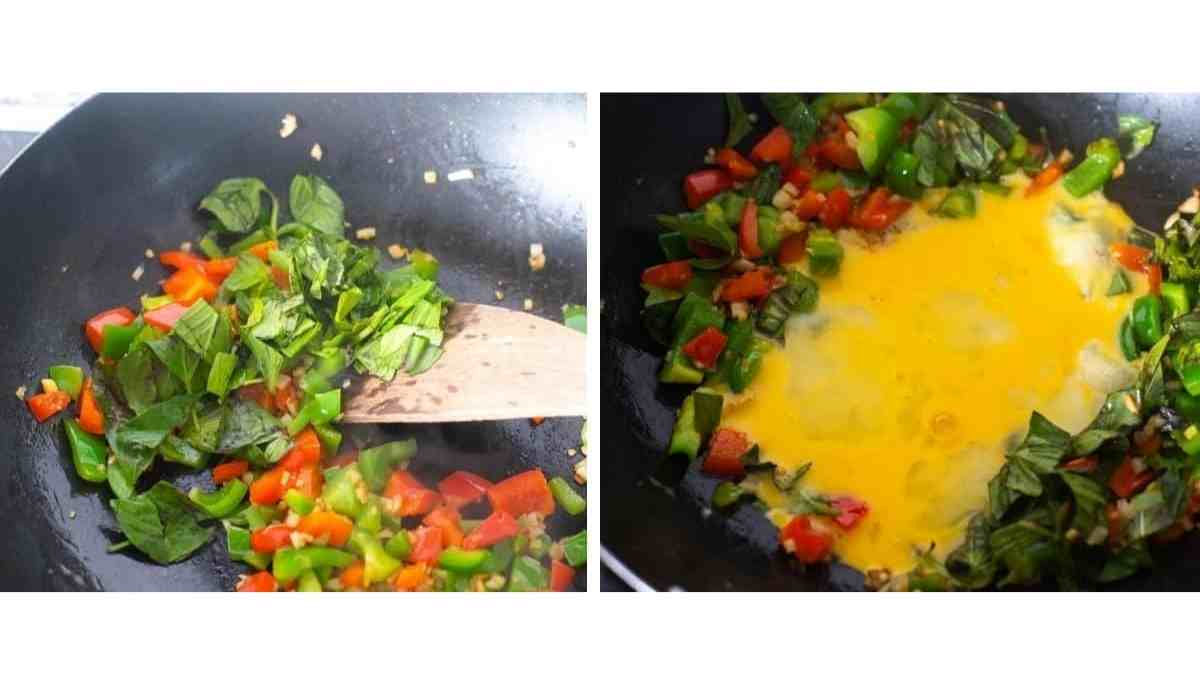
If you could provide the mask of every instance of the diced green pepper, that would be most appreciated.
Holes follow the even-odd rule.
[[[869,93],[826,93],[815,98],[811,104],[811,111],[818,120],[823,120],[830,114],[836,112],[843,112],[860,107],[866,107],[871,103],[873,96]]]
[[[1002,197],[1007,197],[1012,193],[1012,188],[997,182],[983,181],[978,183],[978,188],[983,192]]]
[[[688,342],[707,327],[723,328],[725,321],[725,315],[708,299],[689,293],[682,300],[673,321],[673,330],[674,336],[673,347],[679,347]]]
[[[375,583],[385,580],[402,566],[402,562],[388,554],[384,547],[374,535],[360,528],[356,527],[352,532],[349,543],[351,548],[358,552],[364,559],[364,585],[368,587]]]
[[[1135,359],[1139,356],[1140,352],[1133,330],[1130,317],[1126,317],[1122,322],[1119,332],[1119,345],[1123,355],[1127,361],[1131,361]]]
[[[757,210],[758,243],[765,256],[774,256],[778,250],[781,243],[781,237],[778,230],[780,212],[772,206],[766,205],[760,205]]]
[[[1124,271],[1117,267],[1114,273],[1107,292],[1107,296],[1115,296],[1127,293],[1131,290],[1131,285]]]
[[[493,545],[489,550],[489,556],[480,568],[481,573],[502,573],[508,570],[514,557],[514,543],[513,538],[508,538]]]
[[[976,199],[975,194],[969,187],[961,186],[950,190],[942,201],[931,213],[940,217],[956,219],[974,218],[976,214]]]
[[[1087,146],[1086,158],[1063,177],[1063,188],[1076,197],[1082,197],[1103,187],[1111,178],[1112,173],[1121,160],[1120,148],[1112,138],[1101,138]]]
[[[1132,324],[1133,334],[1139,348],[1147,350],[1153,346],[1163,336],[1162,311],[1162,303],[1159,297],[1151,294],[1147,294],[1137,299],[1133,305],[1132,316]]]
[[[569,514],[573,516],[583,513],[586,509],[586,500],[577,493],[566,480],[557,476],[549,480],[549,487],[557,503]]]
[[[565,560],[573,567],[577,567],[587,563],[587,531],[583,530],[578,533],[562,540]]]
[[[927,115],[933,104],[933,96],[927,93],[892,93],[879,104],[880,108],[889,112],[902,124],[909,120],[922,120]]]
[[[694,460],[698,454],[701,446],[701,436],[694,426],[695,408],[694,393],[687,396],[684,400],[677,416],[668,447],[668,455],[685,455],[689,461]]]
[[[1200,396],[1200,364],[1188,364],[1177,368],[1177,372],[1188,395],[1195,396]]]
[[[323,588],[321,583],[317,575],[314,570],[307,570],[300,574],[297,590],[302,593],[317,593],[322,592]]]
[[[1017,132],[1007,154],[1006,162],[1019,163],[1025,159],[1028,152],[1028,141],[1025,136]]]
[[[188,493],[188,499],[210,518],[223,518],[233,513],[242,502],[248,491],[248,486],[239,479],[234,479],[225,483],[217,492],[203,492],[197,487],[193,487]]]
[[[295,489],[289,489],[285,495],[284,499],[289,509],[293,512],[301,516],[309,515],[315,509],[315,499],[308,496]]]
[[[443,550],[439,556],[438,563],[440,567],[461,575],[470,575],[479,571],[489,554],[486,549],[472,550],[466,550],[452,546]]]
[[[675,231],[671,231],[659,235],[659,245],[668,261],[674,261],[687,259],[693,257],[693,255],[687,244],[687,239],[682,233]]]
[[[126,354],[132,342],[142,330],[143,324],[140,318],[128,325],[109,324],[103,328],[102,337],[101,355],[107,359],[120,359]]]
[[[401,561],[406,560],[411,552],[412,547],[411,540],[406,530],[399,530],[391,537],[387,541],[385,545],[385,551],[390,555]]]
[[[382,528],[382,510],[380,506],[378,497],[372,494],[368,497],[366,506],[355,521],[356,527],[360,528],[376,536]]]
[[[297,549],[288,547],[275,551],[272,563],[272,573],[278,582],[286,584],[298,578],[303,572],[321,566],[330,566],[336,568],[346,567],[354,561],[354,556],[348,552],[330,547],[310,546]]]
[[[327,469],[324,473],[325,481],[322,492],[322,498],[333,511],[351,518],[357,518],[366,505],[357,492],[358,484],[362,482],[363,478],[360,472],[353,466]]]
[[[360,452],[358,457],[357,468],[371,491],[378,493],[385,487],[394,469],[404,467],[408,461],[414,457],[417,451],[417,444],[415,439],[410,439],[385,443]]]
[[[320,425],[327,424],[336,419],[341,413],[341,390],[339,388],[309,396],[300,410],[292,421],[288,425],[288,431],[290,435],[296,435],[309,424]]]
[[[839,272],[844,253],[842,245],[834,235],[825,229],[817,229],[809,237],[807,244],[807,253],[809,257],[809,268],[812,275],[825,276],[834,276]]]
[[[864,170],[873,177],[882,171],[899,141],[900,123],[890,112],[878,107],[867,107],[846,114],[845,118],[857,137],[856,151]]]
[[[736,227],[740,226],[741,219],[744,208],[748,198],[732,191],[726,191],[715,197],[712,201],[720,205],[723,214],[724,220],[729,226]]]
[[[842,181],[838,173],[830,171],[824,171],[817,174],[809,184],[809,188],[817,192],[827,193],[843,185]]]
[[[107,480],[107,464],[108,450],[107,443],[102,439],[83,430],[75,419],[67,418],[62,421],[66,431],[75,469],[80,478],[92,483],[101,483]]]
[[[543,590],[548,587],[548,581],[545,569],[537,560],[529,556],[520,556],[515,559],[507,589],[511,592],[522,592]]]
[[[730,389],[736,393],[740,393],[746,389],[757,375],[761,367],[764,353],[757,348],[753,348],[738,357],[731,365],[727,379]]]
[[[331,424],[317,424],[312,427],[322,445],[323,452],[328,455],[333,455],[337,453],[343,440],[342,432],[336,428]]]
[[[679,349],[671,349],[665,356],[663,366],[658,376],[659,381],[665,383],[688,384],[700,384],[704,378],[704,372],[693,365]]]
[[[890,190],[906,198],[915,200],[920,198],[924,192],[924,188],[918,180],[917,175],[921,160],[911,152],[904,149],[896,149],[887,162],[886,183]]]
[[[1162,282],[1160,290],[1160,296],[1165,303],[1168,314],[1168,321],[1188,313],[1191,309],[1190,292],[1184,284],[1169,282]]]
[[[223,522],[227,535],[227,549],[232,560],[244,562],[260,570],[266,569],[271,563],[270,555],[254,551],[251,544],[251,530],[233,525],[227,519]]]
[[[83,370],[78,366],[56,365],[48,368],[49,378],[55,382],[59,389],[69,394],[73,400],[78,400],[81,392],[84,379]]]
[[[719,484],[714,491],[712,497],[712,506],[723,509],[733,505],[746,495],[746,491],[733,482],[724,481]]]
[[[440,267],[438,260],[429,252],[417,249],[410,252],[409,256],[409,260],[418,276],[431,281],[437,281]]]

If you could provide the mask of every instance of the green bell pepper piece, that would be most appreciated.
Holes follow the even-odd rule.
[[[843,185],[842,181],[838,173],[830,171],[824,171],[817,174],[812,180],[809,185],[812,190],[823,193],[827,193]]]
[[[1122,322],[1119,332],[1119,345],[1123,355],[1127,361],[1131,361],[1135,359],[1139,356],[1140,352],[1133,330],[1130,317],[1126,317]]]
[[[856,151],[865,171],[873,178],[883,170],[899,141],[900,123],[890,112],[878,107],[868,107],[851,112],[846,115],[847,122],[858,138]]]
[[[508,570],[512,563],[514,556],[514,543],[513,538],[508,538],[493,545],[489,550],[489,556],[480,567],[480,572],[493,574],[502,573]]]
[[[402,562],[388,554],[376,536],[358,527],[354,527],[348,544],[364,558],[364,586],[368,587],[375,583],[384,581],[402,566]]]
[[[922,196],[924,188],[917,179],[917,174],[920,164],[920,159],[908,150],[902,149],[896,149],[887,162],[886,183],[889,189],[898,194],[909,199],[916,200]]]
[[[557,476],[549,480],[549,487],[556,501],[567,513],[573,516],[583,513],[586,509],[586,500],[577,493],[566,480]]]
[[[107,480],[107,465],[108,449],[107,444],[104,440],[85,431],[81,428],[77,420],[71,418],[67,418],[62,421],[66,431],[76,472],[84,480],[93,483],[101,483]]]
[[[1173,319],[1188,313],[1191,309],[1191,303],[1189,289],[1184,285],[1179,283],[1163,282],[1160,289],[1160,296],[1165,303],[1168,314],[1168,320]]]
[[[816,229],[809,237],[807,244],[807,251],[809,258],[810,271],[813,275],[824,276],[834,276],[839,272],[844,253],[842,245],[834,235],[825,229]]]
[[[289,489],[285,495],[284,500],[290,510],[298,515],[303,516],[310,514],[315,509],[315,499],[308,496],[295,489]]]
[[[949,191],[946,196],[931,213],[944,218],[961,219],[974,218],[976,214],[976,199],[975,194],[969,187],[961,186]]]
[[[366,505],[355,521],[356,527],[360,528],[376,536],[382,528],[382,511],[380,507],[378,497],[373,494],[368,496]]]
[[[666,354],[663,365],[658,376],[659,381],[664,383],[687,384],[700,384],[704,378],[704,372],[693,365],[679,349],[671,349]]]
[[[668,447],[668,455],[684,455],[690,461],[695,459],[700,449],[702,437],[694,425],[695,410],[694,393],[688,395],[684,400],[677,416]]]
[[[102,333],[101,356],[107,359],[120,359],[127,353],[131,344],[143,329],[143,324],[140,318],[128,325],[111,324],[104,327]]]
[[[675,231],[670,231],[659,235],[659,245],[668,261],[675,261],[687,259],[694,257],[687,244],[687,239],[682,233]]]
[[[717,203],[721,208],[724,220],[730,227],[739,227],[747,198],[735,192],[727,191],[720,194],[711,201]]]
[[[436,282],[438,279],[439,270],[440,266],[438,260],[429,252],[417,249],[410,252],[409,256],[409,260],[418,276]]]
[[[298,413],[288,425],[288,433],[294,436],[310,424],[323,425],[335,420],[341,413],[341,390],[339,388],[309,396]]]
[[[390,555],[401,561],[406,560],[411,552],[412,547],[411,540],[406,530],[400,530],[388,539],[385,545],[385,551]]]
[[[417,451],[417,444],[415,439],[387,442],[359,453],[357,465],[359,471],[372,492],[379,492],[383,490],[395,468],[404,468],[407,462],[415,456]]]
[[[548,587],[548,581],[545,569],[537,560],[529,556],[521,556],[516,558],[513,564],[511,575],[506,590],[512,592],[522,592],[543,590]]]
[[[779,211],[772,206],[762,205],[757,208],[758,243],[765,256],[774,256],[778,251],[782,238],[778,232]]]
[[[577,567],[587,563],[587,531],[583,530],[561,541],[564,551],[564,557],[570,566]]]
[[[275,506],[255,505],[252,504],[247,506],[235,516],[240,522],[244,522],[250,530],[256,530],[265,527],[275,520],[280,516],[279,510]]]
[[[1200,423],[1200,396],[1193,396],[1190,392],[1186,393],[1180,393],[1176,392],[1171,395],[1171,404],[1179,414],[1191,422],[1196,423]],[[1200,389],[1200,385],[1196,388]]]
[[[306,570],[300,574],[297,590],[303,593],[318,593],[324,591],[321,582],[314,570]]]
[[[84,379],[83,370],[78,366],[56,365],[48,368],[49,378],[54,381],[61,390],[69,394],[73,400],[78,400],[81,392]]]
[[[484,549],[476,550],[466,550],[453,546],[443,550],[439,556],[438,563],[440,567],[457,574],[469,576],[479,571],[489,555],[488,551]]]
[[[343,438],[341,431],[329,424],[319,424],[312,427],[322,445],[325,454],[330,455],[336,454],[340,448]]]
[[[734,505],[748,493],[735,483],[726,481],[718,484],[712,495],[711,500],[714,507],[722,509]]]
[[[1189,364],[1178,368],[1177,372],[1188,395],[1193,396],[1200,396],[1200,364]]]
[[[815,98],[811,104],[811,111],[818,121],[824,120],[830,114],[836,112],[844,112],[856,108],[869,106],[873,96],[869,93],[826,93]]]
[[[1028,152],[1028,139],[1019,132],[1015,134],[1013,142],[1009,148],[1007,155],[1006,161],[1015,165],[1024,161]]]
[[[322,491],[322,498],[332,510],[342,515],[352,518],[357,518],[366,506],[365,502],[360,498],[356,488],[362,480],[362,474],[352,465],[347,467],[327,469],[324,473],[325,481]]]
[[[736,358],[731,364],[727,378],[730,389],[736,393],[740,393],[748,387],[760,370],[764,354],[761,350],[755,347]]]
[[[725,316],[718,307],[708,299],[689,292],[682,300],[673,320],[673,330],[674,338],[672,346],[678,348],[685,344],[706,328],[712,326],[719,329],[723,327],[725,322]]]
[[[299,382],[301,390],[306,396],[327,391],[332,388],[330,379],[345,369],[347,361],[345,353],[338,348],[331,351],[323,351],[317,355],[315,363],[305,371]]]
[[[1110,180],[1113,171],[1121,160],[1120,148],[1112,138],[1101,138],[1087,146],[1086,158],[1063,177],[1063,187],[1075,197],[1082,197],[1101,188]]]
[[[1106,296],[1115,296],[1127,293],[1131,290],[1131,285],[1124,271],[1118,267],[1114,272]]]
[[[251,544],[251,533],[249,529],[236,526],[226,520],[222,522],[227,534],[227,549],[232,560],[244,562],[260,570],[266,569],[271,563],[270,555],[254,551]]]
[[[926,93],[891,93],[879,104],[880,108],[888,112],[902,124],[909,120],[923,120],[933,106],[933,95]]]
[[[298,578],[303,572],[322,566],[341,568],[348,566],[354,561],[354,556],[348,552],[330,547],[311,546],[300,548],[285,548],[275,551],[272,563],[272,572],[277,581],[286,584]]]
[[[233,513],[242,502],[248,491],[248,486],[238,478],[225,483],[217,492],[203,492],[197,487],[193,487],[188,493],[188,499],[210,518],[223,518]]]
[[[1150,294],[1137,298],[1133,306],[1132,315],[1132,326],[1133,334],[1139,348],[1146,351],[1159,341],[1163,336],[1162,303],[1160,297]]]

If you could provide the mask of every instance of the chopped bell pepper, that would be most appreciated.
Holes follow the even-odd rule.
[[[185,306],[189,306],[199,299],[203,298],[207,301],[212,301],[216,297],[218,290],[217,285],[207,277],[202,268],[196,267],[185,267],[179,269],[166,280],[162,284],[164,291],[168,294],[177,302]]]
[[[887,187],[892,191],[911,200],[920,199],[925,189],[917,179],[917,173],[920,163],[920,159],[908,150],[898,149],[892,153],[887,165],[886,176]]]
[[[396,517],[423,515],[434,509],[440,500],[440,496],[437,492],[425,487],[409,472],[405,469],[398,469],[393,471],[382,495],[399,506],[389,514]]]
[[[1052,163],[1035,175],[1032,182],[1026,190],[1026,197],[1032,197],[1047,189],[1061,177],[1063,173],[1063,166],[1057,161]]]
[[[173,302],[145,312],[144,317],[147,324],[161,331],[168,332],[172,330],[179,319],[187,311],[188,306],[178,302]]]
[[[308,397],[295,417],[288,425],[288,433],[294,436],[310,424],[317,425],[324,425],[336,420],[342,411],[341,404],[341,388],[314,394]]]
[[[745,301],[765,297],[771,290],[771,284],[773,277],[770,269],[765,267],[759,267],[744,273],[738,277],[726,280],[721,289],[721,300],[729,302],[736,301]]]
[[[442,541],[445,546],[460,546],[464,538],[460,523],[461,519],[456,510],[445,506],[441,506],[430,511],[422,520],[424,525],[441,529],[443,534]]]
[[[350,519],[335,512],[314,510],[302,517],[297,527],[298,531],[335,547],[343,547],[349,540],[354,529],[354,524]]]
[[[1111,178],[1113,171],[1121,160],[1120,148],[1112,138],[1102,138],[1093,142],[1087,147],[1085,159],[1063,177],[1063,187],[1075,197],[1082,197],[1103,187]]]
[[[1109,487],[1119,498],[1127,499],[1148,485],[1155,477],[1154,470],[1147,467],[1138,472],[1135,467],[1131,457],[1127,457],[1114,472],[1110,478]]]
[[[271,573],[264,571],[260,571],[241,580],[236,587],[236,592],[250,592],[254,593],[267,592],[274,592],[278,591],[278,584],[275,578]]]
[[[85,323],[85,333],[89,343],[95,352],[101,353],[103,345],[103,330],[110,325],[116,325],[123,326],[131,324],[136,316],[128,307],[117,307],[96,314]]]
[[[361,555],[364,563],[363,580],[364,587],[369,587],[375,583],[385,581],[394,573],[402,567],[402,562],[388,554],[384,547],[374,535],[356,527],[350,537],[350,547]]]
[[[55,365],[48,368],[49,378],[55,382],[59,389],[69,394],[72,400],[78,400],[80,396],[84,382],[84,372],[79,366]]]
[[[1133,335],[1139,348],[1145,350],[1150,348],[1161,339],[1163,334],[1162,305],[1160,297],[1148,294],[1137,299],[1133,306],[1131,320]]]
[[[270,563],[270,556],[253,550],[252,545],[252,538],[250,530],[233,525],[229,520],[224,520],[222,525],[226,528],[227,540],[227,549],[232,560],[245,562],[258,569],[265,569]]]
[[[576,492],[565,479],[557,476],[549,480],[549,486],[558,504],[569,514],[573,516],[583,513],[586,509],[586,500]]]
[[[960,219],[974,218],[976,214],[976,200],[975,193],[969,188],[962,186],[950,190],[940,204],[932,210],[932,214],[945,218]]]
[[[739,431],[727,428],[719,428],[713,432],[708,451],[703,464],[703,470],[707,473],[717,476],[726,477],[737,477],[743,475],[746,470],[742,460],[743,455],[749,450],[750,444],[745,434]]]
[[[442,568],[460,575],[471,575],[478,572],[490,554],[486,549],[468,550],[452,546],[439,553],[438,565]]]
[[[125,355],[134,339],[141,333],[144,325],[140,322],[134,322],[128,325],[109,324],[103,327],[100,354],[107,359],[119,360]]]
[[[684,189],[688,207],[694,210],[699,208],[705,203],[722,192],[731,188],[734,180],[724,170],[716,169],[706,169],[691,174],[686,177],[684,183]]]
[[[1168,314],[1168,321],[1188,313],[1191,309],[1190,293],[1186,285],[1178,283],[1165,282],[1160,285],[1160,295],[1166,306]]]
[[[726,335],[714,327],[708,327],[681,348],[682,352],[689,357],[696,366],[705,369],[710,370],[716,367],[717,360],[726,344]]]
[[[413,536],[412,550],[409,558],[411,562],[431,564],[436,562],[443,548],[443,531],[438,527],[421,526],[414,531]]]
[[[488,490],[488,497],[493,509],[499,511],[504,511],[516,517],[529,513],[538,513],[544,515],[551,515],[555,509],[555,501],[543,472],[539,469],[531,469],[508,478],[496,484]]]
[[[807,254],[809,258],[809,269],[812,274],[822,276],[833,276],[838,273],[844,254],[843,246],[834,235],[828,231],[819,229],[810,234],[807,240]]]
[[[878,107],[867,107],[846,114],[846,120],[857,136],[857,145],[856,150],[858,158],[866,172],[873,177],[881,172],[899,141],[900,123],[889,111]]]
[[[573,568],[558,560],[551,561],[550,584],[550,590],[557,592],[563,592],[568,590],[571,586],[574,580],[575,572]]]
[[[233,513],[240,506],[248,491],[247,485],[240,480],[235,479],[226,483],[222,488],[214,492],[203,492],[197,487],[193,487],[188,493],[188,499],[210,518],[223,518]]]
[[[365,508],[354,521],[354,525],[374,535],[378,534],[382,528],[383,515],[379,497],[374,494],[369,494],[367,499]]]
[[[281,499],[284,493],[282,480],[284,474],[289,473],[277,467],[260,474],[251,485],[249,494],[251,503],[258,505],[274,505]]]
[[[75,469],[80,478],[92,483],[101,483],[107,480],[107,465],[108,449],[107,444],[104,440],[89,434],[74,420],[68,418],[62,422],[66,431]]]
[[[512,592],[522,592],[544,590],[548,585],[547,575],[545,569],[535,558],[528,556],[520,556],[514,560],[511,575],[506,590]]]
[[[90,377],[84,381],[79,403],[79,424],[82,429],[94,435],[104,435],[104,417],[96,401]]]
[[[689,261],[684,260],[657,265],[644,270],[641,277],[642,283],[654,287],[665,289],[681,290],[687,287],[693,276],[693,269]]]
[[[1153,254],[1151,250],[1135,245],[1124,243],[1112,243],[1109,248],[1114,259],[1123,267],[1132,272],[1145,273],[1150,265],[1150,260]]]
[[[759,242],[759,229],[758,206],[756,201],[752,199],[744,204],[739,229],[739,247],[744,256],[750,258],[758,258],[764,254]]]
[[[326,469],[324,473],[325,481],[321,497],[333,511],[350,518],[357,518],[366,506],[365,500],[358,494],[358,485],[363,482],[363,477],[355,467],[350,467]]]
[[[303,493],[296,489],[292,488],[287,491],[284,498],[289,510],[301,516],[306,516],[313,512],[315,508],[315,499]]]
[[[58,390],[38,394],[30,398],[26,402],[32,414],[39,423],[44,422],[64,409],[69,405],[71,398],[67,392]]]
[[[831,230],[836,230],[842,227],[848,220],[852,206],[852,202],[849,192],[843,187],[839,186],[829,192],[819,216],[822,225]]]
[[[832,548],[832,539],[830,535],[813,527],[811,520],[806,516],[796,516],[780,531],[780,542],[783,547],[803,563],[808,564],[821,562],[828,558]]]
[[[762,163],[775,163],[787,161],[791,156],[793,145],[793,140],[787,129],[782,126],[776,126],[755,145],[751,152],[751,158]]]
[[[566,538],[561,541],[563,547],[564,557],[569,565],[573,567],[578,567],[587,563],[587,530],[585,529],[574,535]]]
[[[865,517],[869,514],[869,506],[864,502],[849,496],[844,496],[832,499],[832,506],[838,510],[838,515],[834,517],[834,522],[845,530],[851,530]]]
[[[452,473],[438,483],[438,489],[446,503],[455,508],[482,500],[486,495],[487,489],[492,486],[491,482],[469,472],[460,470]]]
[[[726,169],[735,180],[748,180],[754,178],[758,172],[757,168],[752,163],[733,148],[723,148],[716,153],[715,162]]]
[[[236,460],[220,464],[213,468],[212,473],[212,478],[214,483],[221,484],[236,479],[238,479],[248,471],[249,465],[247,461],[243,460]]]
[[[465,536],[462,545],[466,549],[477,549],[490,547],[517,535],[520,529],[516,519],[507,512],[498,510],[489,515],[480,525]]]
[[[395,468],[403,469],[406,463],[416,455],[417,447],[415,439],[410,439],[385,443],[360,452],[358,459],[358,469],[371,491],[378,492],[384,489]]]
[[[275,550],[272,565],[273,576],[280,582],[286,584],[295,580],[305,571],[325,566],[336,568],[343,568],[350,565],[354,560],[354,556],[342,550],[327,547],[309,546],[301,548],[283,548]]]
[[[387,540],[384,546],[387,553],[399,560],[404,561],[410,556],[412,549],[412,542],[406,530],[400,530]]]

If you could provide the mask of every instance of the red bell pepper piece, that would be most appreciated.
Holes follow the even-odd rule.
[[[748,180],[754,178],[757,174],[757,168],[747,159],[735,150],[731,148],[724,148],[716,153],[716,163],[726,169],[735,180]]]
[[[762,163],[782,162],[790,157],[793,145],[793,141],[787,130],[781,126],[776,126],[757,143],[751,152],[751,158]]]
[[[717,476],[728,477],[736,477],[744,474],[745,468],[741,458],[749,450],[750,444],[745,434],[736,430],[725,428],[718,428],[713,434],[703,466],[703,471]]]
[[[1089,472],[1095,469],[1098,465],[1099,460],[1095,455],[1076,458],[1063,463],[1060,468],[1066,471],[1081,472]]]
[[[315,432],[310,427],[303,430],[294,438],[294,446],[277,462],[277,467],[296,474],[305,466],[315,465],[320,461],[321,453],[321,445]]]
[[[767,268],[757,268],[746,272],[740,276],[726,281],[721,288],[721,299],[728,302],[755,299],[766,296],[771,290],[773,275]]]
[[[252,532],[251,537],[251,545],[254,551],[268,554],[280,549],[291,545],[292,528],[282,524],[268,526]]]
[[[752,199],[748,199],[744,206],[739,231],[739,245],[744,256],[750,258],[758,258],[764,254],[758,242],[757,202]]]
[[[801,166],[795,166],[786,171],[784,178],[785,182],[793,184],[800,192],[804,192],[809,187],[814,176],[813,171]]]
[[[188,268],[198,268],[204,271],[206,263],[204,259],[189,252],[178,250],[171,250],[160,253],[159,257],[160,263],[167,267],[177,270]]]
[[[646,269],[642,275],[642,283],[650,286],[668,289],[680,290],[686,287],[691,280],[693,275],[692,267],[688,261],[682,260],[657,265]]]
[[[251,485],[249,491],[249,500],[256,505],[273,505],[279,502],[285,492],[283,485],[283,475],[289,472],[277,467],[260,474]]]
[[[1034,177],[1032,182],[1026,191],[1026,198],[1035,195],[1048,188],[1062,176],[1064,171],[1063,167],[1060,163],[1056,161],[1045,168]]]
[[[782,241],[777,257],[780,264],[788,264],[800,262],[807,256],[807,232],[800,232],[789,236]]]
[[[303,495],[314,499],[320,496],[324,485],[323,471],[318,465],[312,464],[301,467],[294,479],[289,482],[286,489],[295,489]]]
[[[392,474],[384,490],[384,497],[399,502],[399,507],[393,515],[401,517],[423,515],[431,511],[437,506],[440,499],[438,493],[423,486],[411,473],[404,469],[396,469]]]
[[[446,503],[452,507],[458,508],[464,505],[476,502],[484,498],[488,489],[492,486],[490,481],[469,472],[460,470],[454,472],[439,482],[438,489]]]
[[[906,199],[894,196],[887,187],[876,187],[850,215],[849,222],[854,227],[871,231],[882,231],[892,224],[910,208],[912,203]]]
[[[236,267],[237,261],[237,257],[224,257],[203,262],[203,269],[208,277],[216,283],[220,284],[224,279],[228,277]]]
[[[807,516],[796,516],[780,531],[780,542],[783,547],[803,563],[808,564],[816,563],[827,559],[832,549],[832,537],[827,533],[814,528],[813,523]]]
[[[808,221],[814,218],[823,210],[826,199],[826,195],[814,190],[807,190],[793,206],[791,211],[802,221]]]
[[[724,170],[716,169],[707,169],[692,173],[685,178],[684,187],[687,204],[690,209],[697,209],[706,202],[722,192],[732,187],[733,183],[732,178]]]
[[[409,558],[412,562],[435,564],[443,549],[443,530],[437,527],[420,526],[413,533],[413,546]]]
[[[488,491],[488,497],[493,510],[506,512],[516,517],[529,513],[538,513],[544,515],[551,515],[555,509],[555,500],[542,471],[535,468],[510,477],[492,486]]]
[[[267,262],[269,258],[269,253],[274,250],[278,249],[278,241],[271,240],[251,246],[247,251],[264,262]]]
[[[849,216],[852,204],[851,198],[848,191],[842,187],[837,187],[828,193],[825,203],[819,215],[823,226],[831,230],[837,230],[845,224]]]
[[[442,531],[442,541],[445,546],[461,546],[464,536],[460,524],[461,520],[457,511],[450,507],[442,506],[430,511],[424,518],[422,522],[426,526],[438,528]]]
[[[1135,470],[1132,458],[1127,457],[1113,474],[1110,479],[1109,484],[1110,489],[1120,498],[1126,499],[1137,493],[1154,480],[1155,474],[1153,470],[1148,467],[1139,472]]]
[[[188,307],[178,302],[173,302],[144,313],[144,318],[147,323],[157,329],[166,332],[172,330],[180,317],[187,311]]]
[[[832,499],[832,505],[840,512],[833,521],[846,530],[852,530],[869,512],[869,506],[864,502],[850,496],[845,496]]]
[[[95,398],[90,377],[85,379],[81,392],[79,402],[79,424],[82,429],[95,435],[103,435],[105,423],[103,414],[100,410]]]
[[[352,590],[364,588],[365,565],[362,560],[356,560],[344,569],[338,576],[344,590]]]
[[[239,478],[247,472],[249,466],[247,461],[243,460],[235,460],[220,464],[213,468],[212,473],[212,480],[217,484],[222,484]]]
[[[85,333],[89,343],[95,352],[100,353],[103,343],[103,327],[113,324],[123,326],[131,324],[136,316],[128,307],[117,307],[98,313],[85,323]]]
[[[474,530],[465,536],[462,545],[464,549],[478,549],[488,547],[518,534],[520,528],[515,518],[506,511],[495,511],[490,515]]]
[[[691,340],[682,346],[682,351],[699,367],[705,369],[711,369],[715,368],[718,357],[726,345],[727,336],[716,328],[711,326],[704,329]]]
[[[841,169],[853,171],[862,169],[856,150],[845,142],[844,135],[834,134],[827,137],[817,144],[816,153],[818,158]]]
[[[278,589],[278,584],[272,573],[265,571],[261,571],[243,578],[237,585],[236,592],[250,592],[254,593],[265,592],[276,592]]]
[[[200,267],[185,267],[178,270],[162,283],[164,291],[171,296],[173,300],[188,307],[200,298],[210,301],[214,299],[218,291],[217,287],[207,276]]]
[[[1123,267],[1131,272],[1144,273],[1149,269],[1152,251],[1142,247],[1124,243],[1114,243],[1109,246],[1112,257]]]
[[[59,390],[58,391],[44,392],[36,395],[27,400],[27,404],[31,412],[40,424],[65,409],[70,403],[70,396],[67,392]]]
[[[572,584],[575,574],[575,570],[568,565],[558,560],[553,560],[551,564],[550,581],[550,590],[556,592],[562,592],[568,590]]]
[[[1157,296],[1160,295],[1163,276],[1161,264],[1150,264],[1146,271],[1150,294]]]
[[[298,526],[298,531],[312,537],[316,540],[324,538],[332,547],[343,547],[348,541],[353,531],[354,523],[349,518],[331,511],[315,510],[307,515],[302,517]]]

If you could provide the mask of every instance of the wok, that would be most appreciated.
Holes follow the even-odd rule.
[[[153,293],[164,272],[142,252],[175,248],[206,230],[196,204],[221,178],[259,176],[282,199],[295,172],[313,172],[327,179],[343,198],[352,227],[375,226],[381,248],[392,242],[430,250],[441,260],[441,284],[455,299],[520,308],[526,296],[536,301],[535,313],[561,321],[561,305],[586,302],[586,252],[581,140],[586,133],[586,99],[576,95],[154,95],[101,95],[88,100],[41,136],[0,177],[0,284],[2,288],[0,363],[10,399],[0,403],[0,420],[6,428],[0,446],[0,514],[8,529],[0,550],[0,590],[231,590],[244,566],[229,562],[221,532],[189,560],[164,568],[135,553],[107,554],[106,547],[121,539],[106,503],[109,493],[76,477],[61,428],[51,422],[39,427],[12,393],[20,384],[32,387],[52,363],[90,365],[93,355],[81,332],[81,323],[98,310],[135,303],[140,293]],[[572,472],[566,449],[579,446],[581,418],[565,418],[532,427],[528,421],[371,427],[346,433],[352,444],[414,436],[420,445],[413,472],[431,484],[454,469],[470,469],[494,481],[536,464],[552,475]],[[211,485],[208,474],[158,466],[141,482],[144,488],[163,475],[183,487]],[[584,519],[559,514],[550,523],[551,533],[569,534],[584,528]],[[543,242],[549,263],[536,275],[528,267],[529,244]],[[298,116],[302,127],[288,139],[279,138],[280,118],[288,111]],[[471,167],[473,180],[446,182],[447,172]],[[324,160],[314,162],[308,153],[314,141],[323,145]],[[426,169],[440,173],[436,186],[423,183]],[[142,281],[130,279],[135,266],[146,264]],[[493,296],[501,282],[504,302]]]
[[[677,469],[666,469],[656,481],[648,477],[664,470],[662,455],[686,389],[659,384],[655,378],[662,352],[644,330],[639,317],[644,295],[638,284],[641,270],[661,261],[654,213],[683,211],[682,178],[700,166],[706,149],[725,140],[726,111],[720,95],[602,95],[601,314],[601,416],[604,433],[601,449],[604,484],[601,508],[601,538],[605,563],[634,588],[705,590],[862,590],[862,574],[840,563],[803,570],[778,553],[776,529],[752,506],[745,503],[730,515],[710,513],[706,506],[715,481],[691,471],[681,477]],[[1081,154],[1091,139],[1115,133],[1118,113],[1143,114],[1162,123],[1155,144],[1127,168],[1125,175],[1106,189],[1141,224],[1155,230],[1200,180],[1197,140],[1200,136],[1200,96],[1133,94],[997,94],[1027,134],[1045,125],[1051,144]],[[1134,590],[1200,590],[1200,536],[1193,536],[1156,554],[1156,568],[1121,582],[1116,588]],[[745,96],[746,110],[768,115],[757,96]],[[751,144],[771,126],[765,117],[743,144]]]

